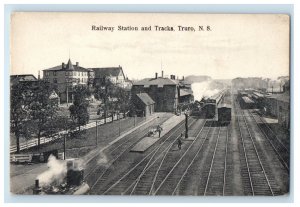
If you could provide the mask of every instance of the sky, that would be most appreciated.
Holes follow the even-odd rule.
[[[274,79],[280,76],[289,76],[289,19],[287,15],[198,14],[154,14],[62,13],[48,13],[20,12],[12,14],[10,35],[11,47],[11,74],[33,74],[37,76],[38,71],[59,65],[63,62],[67,62],[70,56],[72,63],[79,62],[80,66],[88,68],[93,67],[113,67],[122,66],[125,74],[130,79],[138,79],[155,76],[155,72],[160,73],[163,69],[165,75],[185,76],[192,75],[207,75],[217,79],[229,79],[237,77],[266,77]],[[117,31],[117,26],[138,26],[139,31]],[[93,25],[97,26],[114,27],[114,31],[104,31],[92,30]],[[154,25],[165,27],[173,27],[175,31],[155,31]],[[178,31],[178,26],[194,27],[195,31]],[[210,27],[210,31],[198,31],[199,26]],[[140,31],[143,26],[151,26],[152,31]]]

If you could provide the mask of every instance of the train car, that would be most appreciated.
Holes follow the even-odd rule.
[[[216,104],[214,103],[207,103],[201,108],[201,112],[204,117],[210,119],[215,117],[216,113]]]
[[[229,104],[220,104],[218,107],[218,112],[217,110],[218,116],[218,123],[222,125],[227,124],[229,124],[231,121],[231,105]]]
[[[241,96],[240,105],[243,110],[244,109],[251,109],[255,108],[255,102],[250,98],[246,96],[242,97]]]

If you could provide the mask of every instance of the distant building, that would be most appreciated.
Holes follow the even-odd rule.
[[[134,96],[141,93],[147,93],[155,103],[155,111],[158,112],[175,112],[177,109],[179,101],[179,86],[178,81],[168,78],[163,77],[163,71],[162,73],[162,77],[158,77],[158,74],[156,73],[154,78],[147,78],[133,83],[132,90],[131,88],[132,96]]]
[[[74,86],[78,85],[87,86],[91,86],[93,82],[94,76],[93,71],[89,69],[79,66],[79,65],[78,61],[74,66],[72,63],[70,59],[69,59],[67,64],[64,63],[64,62],[60,65],[50,68],[43,70],[43,79],[56,87],[61,102],[72,102],[73,100],[73,90]]]
[[[14,86],[13,85],[21,82],[22,83],[30,83],[34,84],[38,80],[34,75],[30,74],[23,74],[21,75],[11,75],[10,78],[10,86]]]
[[[290,97],[288,92],[284,92],[286,93],[278,94],[274,94],[270,96],[266,97],[266,113],[278,118],[278,122],[279,124],[287,129],[289,129],[290,125]]]
[[[114,84],[119,86],[123,88],[131,88],[132,84],[125,76],[123,70],[121,66],[117,67],[113,67],[99,68],[90,68],[93,72],[94,70],[94,85],[99,85],[107,78]]]

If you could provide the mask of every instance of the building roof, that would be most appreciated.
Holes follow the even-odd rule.
[[[259,98],[263,98],[265,96],[261,93],[257,92],[253,92],[253,94]]]
[[[52,92],[49,97],[49,99],[55,99],[59,98],[59,97],[55,91],[52,91]]]
[[[23,74],[21,75],[12,75],[10,76],[10,80],[12,84],[19,82],[26,82],[37,81],[37,79],[34,75],[30,74]]]
[[[159,78],[146,78],[142,80],[138,81],[132,84],[135,85],[142,85],[146,86],[155,85],[159,86],[170,85],[178,85],[178,83],[174,80],[167,78],[157,77]]]
[[[243,99],[245,103],[254,103],[254,101],[248,97],[247,96],[243,96],[242,99]]]
[[[67,65],[66,63],[63,69],[63,64],[53,67],[46,69],[42,70],[45,71],[74,71],[85,72],[89,72],[90,70],[86,68],[84,68],[78,65],[79,64],[73,65],[72,63],[70,59],[69,58]]]
[[[122,67],[118,66],[120,67],[114,67],[98,68],[88,68],[94,71],[95,72],[95,76],[101,77],[108,76],[119,76],[120,72],[121,72],[124,77],[125,80],[125,78]]]
[[[219,104],[218,107],[219,108],[231,108],[232,107],[231,104],[221,103],[223,104]]]
[[[188,89],[180,89],[180,96],[184,96],[193,95],[193,94],[192,90]]]
[[[140,94],[136,94],[139,99],[146,105],[151,105],[155,103],[151,97],[146,93],[138,93]]]

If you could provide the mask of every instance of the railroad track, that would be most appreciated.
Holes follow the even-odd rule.
[[[195,142],[191,141],[184,141],[185,143],[181,150],[175,150],[173,149],[178,147],[176,146],[170,147],[167,153],[165,153],[162,159],[155,163],[146,171],[137,184],[136,189],[132,189],[131,195],[135,194],[136,195],[151,195],[155,194],[157,189],[162,182],[162,180],[168,176],[168,171],[169,173],[172,169],[171,168],[181,161],[185,154],[189,151],[190,147]],[[206,122],[201,120],[191,128],[199,129],[197,130],[199,131],[193,130],[198,134],[194,134],[197,136],[202,131],[204,127]],[[176,141],[172,144],[174,145]],[[172,152],[170,149],[172,149],[173,148]]]
[[[224,196],[225,192],[226,178],[227,153],[228,137],[228,128],[226,127],[220,127],[219,132],[213,155],[209,173],[207,180],[207,182],[205,188],[204,195],[220,195]]]
[[[254,132],[249,127],[243,111],[236,105],[236,107],[238,114],[237,118],[241,141],[240,155],[241,159],[242,175],[244,190],[245,195],[268,195],[272,196],[277,195],[283,195],[277,183],[269,165],[268,161],[263,153],[263,151],[257,142],[256,144],[257,140],[253,136]]]
[[[151,162],[156,162],[155,155],[159,155],[163,153],[167,148],[163,148],[162,146],[167,145],[174,142],[174,134],[184,129],[184,120],[176,130],[172,130],[161,138],[160,144],[149,152],[144,155],[134,153],[126,154],[129,156],[124,156],[120,157],[114,165],[120,166],[126,162],[130,162],[133,167],[129,169],[125,169],[124,173],[118,175],[114,175],[114,170],[112,167],[107,169],[105,173],[98,179],[92,187],[92,194],[115,194],[120,195],[125,193],[130,189],[127,189],[137,178],[147,167],[151,165]],[[175,139],[176,140],[178,136],[176,136]]]
[[[261,117],[257,115],[255,117],[251,111],[247,110],[247,115],[253,119],[256,124],[261,130],[261,131],[266,139],[269,141],[267,142],[271,145],[266,145],[267,147],[271,146],[273,150],[274,150],[280,161],[288,173],[289,171],[289,160],[290,152],[288,148],[280,141],[276,135],[267,125],[262,119]],[[262,126],[258,123],[263,123],[264,125]],[[270,131],[273,136],[270,136],[270,132],[269,134]]]
[[[227,174],[226,172],[227,164],[228,156],[227,158],[228,150],[227,146],[228,140],[228,127],[215,127],[209,132],[208,130],[205,140],[200,147],[182,177],[176,188],[173,192],[173,194],[177,194],[198,195],[225,195],[225,186]],[[197,184],[195,188],[189,188],[193,182]]]
[[[152,127],[150,126],[143,126],[142,129],[138,129],[131,133],[129,138],[124,138],[115,143],[111,146],[107,152],[101,153],[90,160],[87,164],[91,166],[91,169],[88,168],[84,171],[87,172],[84,176],[84,180],[85,179],[90,183],[94,184],[97,179],[102,176],[106,172],[107,168],[117,160],[135,145],[138,141],[144,137],[148,133],[141,134],[140,130],[149,132],[147,131]],[[104,163],[98,164],[98,160],[102,159],[104,158],[102,157],[107,155],[111,159],[110,163]],[[105,158],[103,159],[107,159],[109,158]]]

